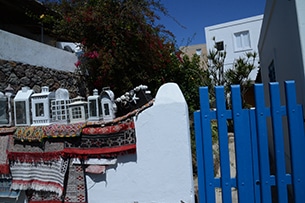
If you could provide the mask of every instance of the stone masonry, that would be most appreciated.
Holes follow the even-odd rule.
[[[0,60],[0,90],[2,93],[9,83],[15,91],[16,94],[23,86],[27,86],[34,90],[37,93],[41,93],[41,86],[48,86],[50,91],[56,91],[59,87],[64,88],[68,90],[70,95],[71,99],[79,95],[84,97],[87,96],[88,92],[87,88],[85,86],[84,78],[78,74],[72,72],[60,71],[48,68],[35,66],[30,65],[12,61]]]

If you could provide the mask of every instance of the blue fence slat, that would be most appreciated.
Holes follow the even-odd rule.
[[[271,111],[272,125],[273,133],[274,151],[276,171],[276,181],[278,201],[280,203],[287,203],[288,201],[287,189],[286,178],[286,170],[285,157],[284,142],[283,129],[281,109],[279,84],[276,82],[272,83],[269,83]]]
[[[249,112],[250,122],[251,140],[252,158],[253,174],[254,192],[255,203],[261,203],[260,186],[259,164],[258,146],[257,135],[255,111],[255,109],[250,109]]]
[[[221,183],[222,192],[222,197],[223,203],[228,203],[232,202],[231,178],[230,173],[230,162],[228,144],[227,118],[226,101],[224,93],[224,87],[220,86],[219,86],[215,88],[216,100],[216,109],[218,132],[219,151],[220,161]]]
[[[196,151],[197,164],[198,182],[198,198],[200,202],[206,202],[205,191],[205,169],[203,161],[203,136],[202,132],[201,123],[200,112],[196,111],[198,112],[194,112],[194,123],[195,131]]]
[[[201,87],[199,88],[200,100],[200,105],[201,111],[200,109],[201,126],[203,130],[202,134],[203,136],[203,145],[204,143],[203,152],[203,165],[205,169],[205,189],[206,187],[205,194],[206,202],[209,202],[214,203],[215,201],[215,196],[214,175],[214,171],[213,152],[212,143],[211,122],[211,116],[212,114],[210,109],[209,100],[208,88],[206,87]]]
[[[296,98],[295,85],[293,81],[285,81],[286,99],[286,106],[281,106],[280,99],[279,83],[270,83],[269,88],[270,98],[270,108],[265,107],[264,88],[262,84],[254,84],[255,102],[255,109],[242,109],[241,103],[240,90],[239,86],[232,86],[232,111],[226,109],[226,101],[223,87],[216,87],[216,110],[210,110],[208,88],[204,87],[199,88],[201,110],[194,113],[196,138],[199,196],[200,203],[215,203],[215,188],[219,186],[222,190],[222,203],[232,202],[232,197],[231,188],[236,187],[238,191],[238,202],[242,203],[246,202],[255,203],[272,203],[271,186],[276,186],[278,194],[277,197],[279,203],[284,202],[288,202],[288,196],[287,185],[292,184],[293,192],[294,202],[299,203],[305,203],[305,195],[304,191],[305,185],[305,163],[304,159],[305,149],[305,139],[303,111],[301,106],[296,103]],[[212,138],[211,125],[211,121],[217,119],[221,178],[214,178]],[[229,151],[227,121],[229,119],[233,119],[235,140],[236,166],[236,177],[231,177],[230,172],[230,156]],[[287,174],[286,170],[284,138],[283,127],[283,116],[287,115],[291,161],[292,174]],[[269,117],[272,125],[274,153],[275,157],[276,174],[270,175],[268,134],[267,121]]]
[[[264,203],[271,203],[272,201],[271,195],[270,176],[269,156],[268,143],[268,137],[266,119],[267,115],[267,111],[265,106],[265,102],[263,85],[261,84],[255,84],[254,87],[255,96],[256,114],[257,134],[258,138],[259,156],[260,164],[259,164],[261,183],[260,181],[261,187],[261,202]]]
[[[247,202],[249,203],[254,202],[254,187],[253,178],[252,153],[250,127],[249,115],[247,109],[242,110],[242,105],[240,91],[240,86],[235,85],[231,86],[231,90],[232,94],[231,98],[232,104],[232,113],[234,128],[235,153],[236,155],[236,172],[237,178],[238,198],[238,202]]]
[[[303,111],[300,105],[297,105],[296,99],[296,95],[295,84],[293,81],[285,81],[286,100],[287,110],[287,114],[289,129],[290,149],[292,177],[292,182],[294,197],[294,203],[305,203],[305,194],[304,190],[305,186],[305,163],[304,159],[305,151],[305,145],[304,124]]]

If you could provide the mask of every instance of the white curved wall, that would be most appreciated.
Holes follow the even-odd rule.
[[[173,83],[169,83],[160,87],[153,106],[140,113],[136,119],[136,127],[137,151],[136,155],[120,156],[117,161],[118,165],[115,167],[107,170],[105,174],[96,176],[86,177],[88,191],[89,203],[182,203],[194,203],[194,192],[192,170],[191,150],[188,111],[187,105],[183,96],[177,84]]]

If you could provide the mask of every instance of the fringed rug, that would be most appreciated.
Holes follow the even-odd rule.
[[[44,138],[63,138],[76,137],[81,135],[82,130],[86,125],[86,123],[77,123],[73,124],[53,124],[46,126],[43,127],[44,134]]]
[[[9,168],[9,162],[7,156],[7,152],[9,144],[10,136],[8,135],[4,135],[6,136],[0,136],[0,175],[8,175],[10,173]]]
[[[8,151],[8,156],[10,163],[10,170],[13,178],[12,185],[12,189],[29,190],[42,190],[56,193],[59,197],[63,191],[63,186],[64,178],[68,163],[68,161],[61,158],[62,154],[63,146],[63,142],[45,142],[43,146],[38,142],[32,142],[30,143],[17,141],[13,139],[10,139]]]
[[[9,135],[14,133],[16,129],[16,127],[1,127],[0,130],[0,136],[5,135]]]
[[[31,126],[27,127],[17,127],[16,131],[14,133],[14,139],[17,140],[23,141],[34,142],[36,141],[41,142],[44,137],[45,137],[45,133],[42,126]]]
[[[85,170],[86,173],[97,174],[104,174],[106,171],[106,166],[104,165],[90,165],[86,167]]]
[[[64,146],[64,142],[54,142],[46,141],[45,143],[35,142],[28,143],[24,142],[16,141],[14,139],[10,139],[8,151],[8,157],[10,161],[31,162],[29,163],[36,162],[42,162],[46,161],[59,160],[63,153]]]
[[[134,129],[134,121],[133,123],[131,119],[129,120],[127,120],[124,122],[113,125],[101,127],[87,127],[82,130],[82,135],[94,135],[109,134],[116,133],[124,131],[131,129]]]
[[[11,189],[18,190],[32,190],[41,191],[39,190],[53,192],[61,196],[63,192],[64,188],[64,179],[68,166],[68,160],[61,159],[57,161],[54,161],[37,163],[15,162],[11,163],[10,168],[13,179],[12,182]]]
[[[102,158],[102,159],[91,158],[86,160],[72,159],[72,163],[77,165],[81,165],[82,164],[84,166],[85,170],[86,173],[97,174],[103,174],[106,172],[106,168],[109,166],[117,164],[117,159],[115,158],[110,159],[106,159]]]
[[[55,193],[43,191],[35,191],[29,190],[25,193],[27,194],[28,202],[29,203],[63,203],[62,197],[57,197],[59,196]]]
[[[136,149],[136,143],[135,128],[134,123],[132,119],[128,119],[123,122],[112,126],[101,127],[89,128],[84,128],[81,138],[72,140],[66,140],[65,145],[64,154],[69,157],[75,158],[86,159],[91,158],[114,157],[118,155],[129,153],[134,153]]]
[[[84,171],[82,166],[80,165],[75,165],[71,163],[69,169],[68,174],[67,187],[65,193],[64,202],[67,203],[83,203],[87,202],[87,198],[86,183]]]
[[[53,193],[42,191],[34,191],[28,192],[28,195],[29,203],[86,203],[87,197],[84,172],[82,166],[78,165],[74,165],[71,163],[68,170],[66,174],[66,181],[65,186],[66,186],[64,191],[62,197],[58,197]]]

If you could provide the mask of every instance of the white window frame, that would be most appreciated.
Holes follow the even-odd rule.
[[[234,42],[235,51],[237,52],[238,51],[243,51],[251,49],[251,41],[250,32],[249,30],[245,30],[243,31],[237,32],[233,34]],[[238,42],[238,37],[241,40],[239,44]]]
[[[201,56],[202,54],[202,49],[201,48],[197,48],[196,51],[196,55]]]

